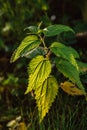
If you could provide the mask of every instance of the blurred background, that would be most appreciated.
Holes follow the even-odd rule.
[[[27,77],[28,79],[27,67],[29,60],[24,58],[20,59],[14,63],[10,63],[10,59],[13,52],[17,47],[26,35],[25,28],[31,25],[38,25],[41,21],[43,22],[42,26],[44,27],[48,26],[52,24],[62,24],[67,25],[71,27],[75,30],[76,34],[75,36],[69,34],[65,35],[63,35],[62,39],[66,45],[72,46],[73,47],[79,52],[81,60],[85,62],[87,62],[87,0],[31,0],[0,0],[0,130],[8,130],[8,125],[7,125],[9,121],[15,121],[17,117],[21,116],[20,122],[17,122],[20,124],[20,128],[17,127],[16,129],[21,130],[27,130],[25,129],[34,130],[77,130],[75,129],[82,130],[86,130],[87,128],[87,106],[86,108],[87,103],[83,97],[72,97],[62,92],[58,96],[49,113],[45,119],[44,120],[42,124],[38,124],[37,110],[36,105],[34,99],[31,94],[25,95],[24,94],[25,91],[27,87]],[[85,72],[81,75],[81,79],[84,85],[87,86],[87,72]],[[13,127],[9,130],[14,130],[16,128],[12,126]]]

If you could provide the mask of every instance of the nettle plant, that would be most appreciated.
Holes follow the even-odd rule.
[[[62,43],[58,42],[58,38],[56,41],[56,39],[51,43],[47,42],[47,40],[50,36],[52,38],[61,34],[62,33],[67,32],[71,31],[69,32],[75,33],[73,29],[68,26],[64,25],[51,25],[43,29],[41,29],[41,24],[38,25],[40,26],[31,26],[27,28],[29,31],[28,35],[25,37],[19,46],[14,52],[11,58],[11,62],[13,62],[17,60],[17,59],[21,57],[25,57],[30,58],[29,61],[30,61],[28,67],[29,78],[28,79],[28,85],[27,89],[25,93],[26,94],[32,91],[34,92],[34,95],[38,109],[39,116],[40,122],[42,121],[45,116],[48,112],[58,93],[58,89],[61,88],[66,92],[69,94],[74,95],[84,95],[86,98],[86,94],[85,89],[81,82],[80,77],[80,73],[85,65],[85,63],[83,63],[78,59],[80,58],[78,52],[74,49],[71,47],[67,46]],[[58,74],[59,73],[63,75],[66,79],[65,81],[61,83],[60,80],[60,78],[58,83],[58,77],[53,73],[54,67],[56,70],[54,71]],[[87,65],[85,66],[86,70],[87,70]]]

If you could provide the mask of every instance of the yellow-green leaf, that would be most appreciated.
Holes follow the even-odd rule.
[[[55,98],[57,94],[58,90],[58,85],[57,80],[52,76],[50,76],[46,79],[45,80],[42,85],[38,86],[35,90],[35,97],[38,108],[39,113],[40,123],[42,121],[46,114],[47,112],[48,114],[49,109],[54,101]]]
[[[29,81],[27,91],[24,93],[27,93],[31,91],[32,91],[32,88],[34,90],[37,86],[42,84],[47,77],[48,77],[51,72],[51,64],[48,58],[44,58],[43,56],[38,56],[34,58],[33,58],[29,64],[28,70],[29,72]]]
[[[25,56],[23,55],[27,55],[25,54],[30,51],[39,46],[41,42],[40,41],[36,35],[33,35],[25,37],[21,44],[19,46],[14,52],[11,58],[11,62],[14,62],[15,61],[19,58]]]

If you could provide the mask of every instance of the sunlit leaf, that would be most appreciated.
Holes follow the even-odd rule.
[[[41,42],[40,41],[36,35],[33,35],[25,37],[21,44],[19,46],[14,52],[11,58],[11,62],[14,62],[15,61],[22,56],[27,52],[28,52],[39,46]]]
[[[35,97],[38,109],[39,113],[40,122],[41,122],[46,114],[47,112],[48,114],[49,109],[54,101],[55,98],[57,94],[58,90],[58,85],[57,80],[52,76],[50,76],[46,79],[45,80],[42,85],[38,86],[35,90]]]
[[[63,90],[64,91],[69,94],[74,96],[75,95],[84,95],[86,93],[83,93],[83,91],[76,87],[76,85],[70,82],[66,81],[67,82],[61,83],[61,87]]]
[[[51,72],[51,64],[48,58],[44,58],[43,56],[38,56],[34,58],[33,58],[29,64],[28,70],[29,72],[29,80],[28,87],[25,93],[27,93],[31,91],[31,90],[36,88],[37,86],[42,84],[47,77],[48,77]]]

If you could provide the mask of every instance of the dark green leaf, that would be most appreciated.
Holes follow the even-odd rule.
[[[50,47],[51,51],[57,56],[65,59],[72,63],[78,70],[78,66],[75,59],[75,58],[79,58],[79,53],[78,55],[77,51],[70,47],[68,47],[63,44],[58,42],[56,42],[52,43],[52,45]]]
[[[43,57],[46,53],[46,51],[42,48],[44,47],[37,47],[39,48],[35,48],[32,50],[23,54],[22,57],[24,56],[24,57],[32,59],[33,58],[38,55],[43,55]]]
[[[65,32],[70,31],[74,33],[74,30],[68,26],[64,25],[50,25],[52,26],[48,26],[48,27],[43,29],[43,32],[45,36],[49,37],[53,36],[58,35],[61,33]]]
[[[38,31],[38,27],[36,26],[30,26],[24,29],[27,30],[28,30],[33,33],[37,33]]]
[[[64,76],[68,78],[69,78],[69,81],[70,79],[73,83],[77,84],[77,85],[81,90],[85,91],[85,90],[80,80],[79,73],[76,68],[75,66],[74,66],[69,62],[68,61],[61,58],[60,60],[60,58],[56,58],[56,65],[58,70],[62,73],[63,73]]]
[[[57,56],[59,56],[68,60],[69,60],[71,56],[72,54],[75,58],[79,58],[79,56],[78,52],[74,49],[70,47],[68,47],[63,44],[58,42],[55,42],[51,44],[50,48],[53,53]]]

